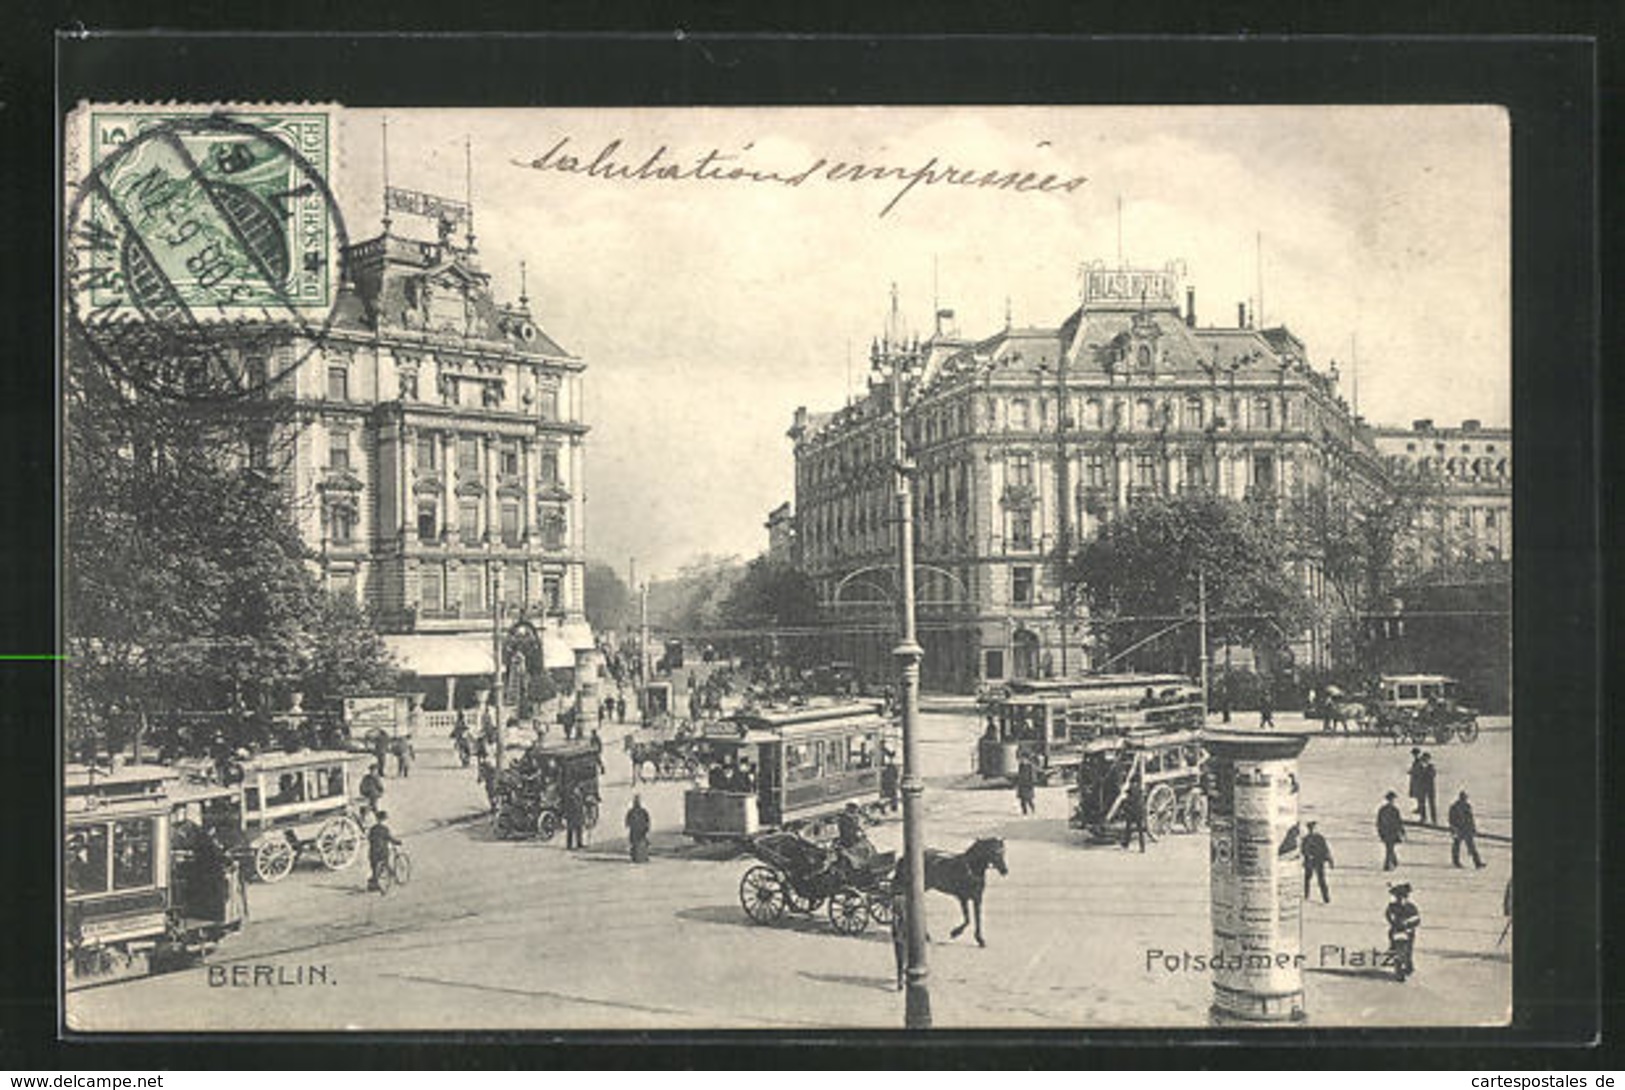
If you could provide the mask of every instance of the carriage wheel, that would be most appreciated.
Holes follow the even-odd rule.
[[[772,868],[758,865],[750,868],[741,879],[739,894],[742,907],[750,919],[759,924],[774,923],[783,916],[787,903],[787,885],[780,874]]]
[[[1433,735],[1435,743],[1441,745],[1446,744],[1452,740],[1455,735],[1455,728],[1450,723],[1442,723],[1434,728]]]
[[[787,883],[785,887],[785,893],[786,905],[789,911],[804,915],[809,915],[815,912],[823,905],[824,901],[823,897],[804,897],[791,885]]]
[[[337,817],[323,825],[317,836],[316,845],[325,866],[332,871],[342,870],[353,864],[358,857],[361,831],[356,823],[349,817]]]
[[[600,806],[598,800],[586,797],[583,801],[583,827],[589,830],[595,828],[600,818]]]
[[[869,921],[869,907],[865,895],[850,887],[846,887],[836,892],[829,901],[828,914],[835,931],[845,935],[857,935],[865,930]]]
[[[1197,832],[1207,824],[1208,816],[1208,801],[1205,795],[1198,791],[1192,791],[1186,797],[1182,817],[1182,824],[1185,831],[1191,833]]]
[[[510,839],[521,834],[521,830],[517,826],[512,806],[499,802],[493,814],[493,830],[500,839]]]
[[[1178,807],[1177,795],[1167,783],[1154,785],[1146,799],[1145,810],[1147,832],[1156,837],[1166,836],[1173,827]]]
[[[537,836],[544,842],[551,840],[558,832],[560,825],[559,817],[556,811],[545,807],[538,812],[535,829]]]
[[[660,768],[653,759],[644,759],[638,763],[637,769],[641,782],[650,783],[656,782],[660,776]]]
[[[273,883],[285,878],[292,870],[295,858],[295,849],[284,834],[271,834],[264,839],[255,850],[254,862],[257,875],[264,882]]]
[[[1471,743],[1477,740],[1480,728],[1476,716],[1469,716],[1455,727],[1457,737],[1464,743]]]
[[[889,886],[883,885],[868,893],[868,910],[871,918],[877,926],[890,927],[893,921],[893,907],[892,894]]]
[[[669,753],[664,753],[659,760],[659,775],[666,779],[677,779],[681,772],[681,766],[675,756]]]

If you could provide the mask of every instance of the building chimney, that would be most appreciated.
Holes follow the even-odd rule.
[[[1417,432],[1424,432],[1431,431],[1433,427],[1433,420],[1429,418],[1427,419],[1421,419],[1413,420],[1413,430]]]
[[[1186,326],[1193,329],[1196,325],[1195,302],[1195,292],[1193,287],[1188,287],[1187,291]]]
[[[1247,307],[1245,302],[1238,302],[1238,328],[1243,329],[1247,328]]]
[[[1464,432],[1475,432],[1479,430],[1481,426],[1481,421],[1477,419],[1465,419],[1462,423],[1461,427]]]

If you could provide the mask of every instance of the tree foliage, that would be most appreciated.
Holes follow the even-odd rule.
[[[69,732],[119,748],[149,717],[176,710],[266,712],[296,690],[318,699],[387,686],[396,674],[385,649],[357,605],[334,600],[319,588],[295,522],[292,497],[272,469],[281,455],[264,443],[251,461],[245,439],[289,434],[285,408],[264,399],[227,405],[132,395],[82,351],[70,344],[67,384],[64,604]]]
[[[774,562],[764,555],[754,559],[747,565],[743,575],[730,589],[719,610],[720,619],[725,626],[737,628],[795,627],[812,625],[818,621],[818,602],[816,585],[810,577],[790,566]]]
[[[631,591],[612,566],[601,561],[589,561],[585,570],[585,612],[590,625],[597,631],[621,630],[630,627],[635,621]]]
[[[1101,532],[1079,550],[1070,572],[1109,655],[1096,655],[1097,663],[1144,640],[1149,642],[1130,662],[1189,670],[1197,662],[1197,626],[1185,624],[1154,640],[1153,634],[1197,613],[1199,578],[1206,584],[1210,647],[1221,641],[1275,648],[1306,621],[1308,602],[1288,566],[1289,554],[1270,507],[1239,503],[1210,493],[1193,493],[1135,504],[1108,522]]]

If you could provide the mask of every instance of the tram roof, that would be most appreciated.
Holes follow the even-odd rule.
[[[1459,680],[1451,676],[1427,674],[1403,674],[1401,675],[1382,675],[1380,681],[1384,684],[1459,684]]]
[[[282,752],[258,754],[242,762],[245,773],[261,771],[279,771],[296,768],[312,767],[343,762],[361,762],[369,759],[371,755],[364,751],[332,750],[304,750],[292,753]]]
[[[793,707],[765,707],[750,711],[737,712],[726,718],[746,730],[777,730],[793,727],[835,726],[839,721],[865,718],[879,719],[883,702],[878,700],[860,700]]]
[[[1173,685],[1191,685],[1191,679],[1179,674],[1150,674],[1123,673],[1087,675],[1072,677],[1037,679],[1014,679],[1007,683],[1012,694],[1046,694],[1119,688],[1140,688]]]
[[[159,765],[128,765],[106,771],[81,764],[67,764],[64,769],[64,786],[68,794],[133,795],[144,793],[161,794],[167,782],[178,777],[174,769]]]

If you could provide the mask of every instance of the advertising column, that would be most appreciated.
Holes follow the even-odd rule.
[[[1306,1017],[1303,998],[1301,926],[1302,895],[1298,819],[1297,759],[1307,740],[1306,735],[1246,731],[1211,731],[1202,736],[1209,757],[1210,861],[1213,1002],[1210,1015],[1216,1024],[1298,1022]]]

